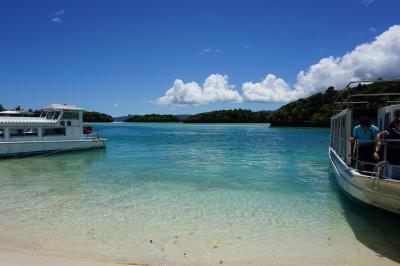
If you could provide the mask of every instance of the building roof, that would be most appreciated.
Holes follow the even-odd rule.
[[[36,117],[0,117],[0,126],[6,126],[19,125],[17,126],[26,125],[42,125],[57,124],[58,122],[57,120],[53,120],[44,118]]]
[[[44,109],[46,110],[51,109],[59,110],[63,110],[80,111],[85,111],[85,109],[81,108],[78,107],[74,105],[62,104],[52,104],[48,107]]]
[[[31,112],[23,111],[11,110],[7,110],[5,111],[1,111],[0,114],[31,114]]]

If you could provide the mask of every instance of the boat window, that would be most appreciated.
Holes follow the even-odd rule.
[[[339,150],[339,119],[341,118],[334,118],[332,122],[332,144],[333,148],[337,153]]]
[[[45,111],[41,112],[40,116],[41,118],[45,118],[47,114],[47,112],[43,112]]]
[[[38,129],[36,128],[10,128],[10,136],[13,137],[19,137],[23,136],[25,137],[34,136],[38,136]]]
[[[346,115],[339,117],[332,119],[332,127],[331,125],[332,132],[331,130],[332,138],[331,136],[332,147],[342,159],[345,159],[346,155],[347,146],[346,125]]]
[[[67,126],[71,126],[71,121],[67,121]]]
[[[46,119],[52,119],[54,112],[48,112],[46,116]]]
[[[342,159],[345,159],[346,155],[346,148],[347,144],[346,133],[346,126],[345,124],[346,120],[346,116],[342,116],[340,119],[340,124],[341,122],[340,129],[340,155]]]
[[[79,112],[65,111],[64,112],[62,118],[63,119],[68,120],[66,119],[73,120],[79,120]]]
[[[43,136],[48,136],[61,135],[65,135],[65,128],[45,128],[43,131]]]
[[[4,138],[4,129],[2,128],[0,128],[0,138]]]
[[[396,110],[395,113],[394,118],[399,118],[400,116],[400,110]]]
[[[60,114],[60,112],[54,112],[53,119],[57,120],[59,118]]]
[[[385,115],[385,128],[384,126],[385,129],[389,128],[391,122],[390,119],[390,114],[388,111]]]

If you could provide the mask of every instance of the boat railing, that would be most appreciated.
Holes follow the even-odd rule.
[[[97,131],[93,130],[93,129],[90,125],[86,125],[84,126],[83,127],[83,134],[85,139],[97,140],[101,138],[100,137]]]
[[[84,134],[84,138],[87,139],[97,140],[100,139],[100,136],[98,132],[92,131],[94,132],[92,132],[89,134]]]
[[[394,153],[388,154],[388,150],[394,150],[399,149],[395,153],[400,155],[400,140],[396,139],[383,139],[379,140],[363,141],[355,140],[354,145],[352,149],[351,156],[351,166],[355,169],[361,173],[372,176],[376,176],[382,179],[400,179],[400,165],[395,158],[389,158],[394,155]],[[360,145],[362,147],[371,146],[371,151],[370,158],[375,150],[376,143],[381,141],[382,147],[379,153],[379,160],[361,160],[360,157],[365,158],[365,156],[360,156]],[[361,152],[368,152],[368,147],[367,149]]]

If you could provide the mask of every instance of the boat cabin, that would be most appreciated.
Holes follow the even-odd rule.
[[[40,117],[6,116],[0,116],[0,141],[5,141],[10,142],[17,141],[50,140],[73,139],[82,139],[86,136],[83,133],[83,113],[84,109],[71,105],[57,104],[53,104],[42,110]]]
[[[375,125],[379,128],[379,132],[383,131],[389,128],[392,121],[396,118],[400,117],[400,104],[393,102],[387,102],[386,106],[370,108],[368,102],[352,102],[353,106],[345,108],[331,118],[331,141],[330,146],[343,161],[351,168],[358,171],[363,174],[376,176],[378,170],[378,166],[383,166],[384,162],[386,168],[396,168],[396,171],[390,171],[391,173],[395,173],[396,176],[387,176],[383,178],[387,178],[400,179],[400,165],[388,165],[387,161],[388,147],[394,147],[400,150],[400,142],[396,140],[381,140],[382,145],[379,163],[374,160],[364,161],[360,159],[359,149],[360,145],[371,145],[373,151],[376,144],[376,142],[371,132],[371,141],[362,141],[363,143],[357,140],[353,143],[349,141],[352,136],[354,127],[359,124],[360,117],[367,116],[371,121],[371,125]],[[388,175],[388,171],[385,170],[383,174]]]

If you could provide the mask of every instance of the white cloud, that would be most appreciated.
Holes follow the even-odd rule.
[[[332,57],[323,58],[316,64],[310,66],[308,70],[299,72],[294,88],[290,89],[284,81],[275,77],[274,75],[268,75],[264,81],[257,83],[247,82],[243,84],[243,88],[244,98],[249,101],[270,102],[283,102],[306,96],[325,89],[330,86],[333,86],[340,89],[346,86],[350,81],[359,80],[383,78],[391,78],[400,76],[400,25],[395,25],[380,35],[376,37],[373,42],[360,45],[350,52],[341,57]]]
[[[238,102],[242,101],[255,102],[286,102],[311,95],[312,94],[324,90],[330,86],[340,89],[344,88],[350,81],[363,80],[374,80],[378,78],[396,78],[400,76],[400,25],[394,25],[377,37],[372,42],[359,45],[353,50],[340,57],[334,57],[332,56],[320,59],[318,63],[312,65],[305,71],[300,71],[297,76],[297,80],[293,86],[288,85],[283,79],[279,78],[272,74],[266,75],[265,79],[259,82],[246,82],[242,84],[243,97],[236,90],[228,84],[228,77],[216,74],[210,75],[201,87],[195,82],[185,83],[180,79],[175,80],[173,87],[167,91],[165,95],[153,102],[159,105],[166,106],[180,106],[204,104],[215,102]]]
[[[113,105],[114,107],[118,107],[120,105],[118,103],[114,103]]]
[[[53,16],[60,16],[64,14],[64,9],[61,9],[61,10],[53,12],[52,13]]]
[[[222,49],[218,48],[214,49],[215,48],[203,48],[202,50],[201,48],[200,54],[216,53],[218,53],[222,52]]]
[[[205,81],[202,88],[196,82],[184,83],[181,79],[176,79],[172,88],[169,89],[164,96],[157,99],[153,102],[162,106],[169,106],[173,107],[175,106],[198,105],[207,104],[215,102],[241,102],[242,98],[238,92],[233,87],[228,84],[228,77],[217,74],[211,74]]]
[[[365,6],[368,6],[376,0],[364,0],[362,1]]]
[[[311,92],[330,86],[341,88],[346,85],[349,81],[354,80],[366,79],[387,78],[395,77],[400,75],[400,25],[395,25],[380,35],[376,37],[374,41],[370,43],[366,43],[358,46],[352,51],[341,57],[336,58],[332,57],[321,59],[319,63],[311,66],[307,72],[301,71],[298,75],[295,88],[304,91],[310,90]]]
[[[61,17],[64,13],[64,9],[60,9],[62,10],[52,12],[51,15],[51,22],[56,23],[62,23],[62,21]]]
[[[264,80],[258,83],[246,82],[242,85],[243,94],[246,101],[253,102],[275,102],[290,101],[296,97],[296,91],[291,89],[287,83],[283,80],[269,73]]]
[[[377,29],[373,27],[371,27],[370,26],[369,31],[373,33],[377,32]]]
[[[61,23],[62,21],[62,19],[58,17],[54,17],[50,20],[54,23]]]

